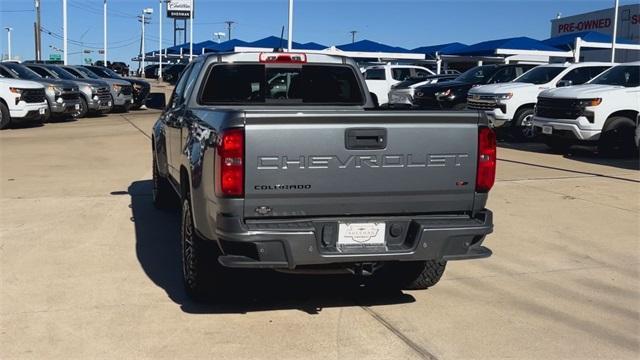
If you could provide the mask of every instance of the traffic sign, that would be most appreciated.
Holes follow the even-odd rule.
[[[93,63],[92,58],[87,58],[89,57],[85,58],[84,59],[85,64],[90,65]]]
[[[52,61],[61,61],[62,59],[62,58],[61,54],[54,53],[49,55],[49,60]]]

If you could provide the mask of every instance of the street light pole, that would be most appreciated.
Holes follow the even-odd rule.
[[[7,30],[7,38],[8,56],[8,60],[11,60],[12,58],[12,52],[11,37],[11,33],[13,29],[14,28],[9,27],[5,27],[5,30]]]
[[[140,76],[144,78],[145,58],[145,25],[147,20],[146,17],[147,14],[152,14],[154,9],[150,8],[144,8],[140,19],[141,21],[142,30],[141,47],[140,60],[141,58],[140,66],[141,64],[140,72]]]
[[[613,31],[612,40],[611,59],[611,63],[615,62],[616,43],[617,31],[618,16],[619,4],[619,0],[615,0],[614,16]]]
[[[288,51],[291,52],[292,50],[293,23],[293,0],[289,0],[288,22]]]
[[[64,65],[68,65],[68,45],[67,40],[68,42],[67,33],[67,0],[63,0],[63,57]]]
[[[158,16],[159,22],[159,64],[158,81],[162,82],[162,75],[163,63],[162,65],[163,57],[163,44],[162,40],[163,30],[163,0],[159,0],[159,12]]]
[[[104,10],[103,15],[103,43],[104,41],[103,58],[104,66],[107,67],[107,58],[108,60],[107,51],[108,46],[107,43],[107,0],[104,0],[103,5]]]
[[[355,37],[358,32],[359,31],[354,30],[350,31],[350,32],[352,36],[352,43],[355,43]]]
[[[190,0],[190,48],[189,61],[191,62],[193,59],[193,29],[194,9],[194,0]]]

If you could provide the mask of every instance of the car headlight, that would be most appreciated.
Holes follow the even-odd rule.
[[[116,84],[114,84],[112,85],[113,91],[118,92],[120,92],[122,88],[122,85]]]
[[[438,97],[446,97],[451,95],[452,94],[452,90],[450,89],[448,89],[434,94]]]
[[[9,89],[11,93],[17,94],[19,95],[23,93],[24,89],[17,88],[11,87]]]
[[[417,91],[414,96],[417,97],[422,97],[424,95],[422,91]]]
[[[512,98],[513,94],[514,93],[504,93],[500,94],[496,94],[495,97],[496,100],[508,100]]]
[[[52,85],[48,85],[50,86],[47,86],[46,91],[47,92],[54,95],[58,96],[62,94],[63,89],[60,87]]]
[[[86,86],[82,86],[80,89],[83,93],[91,95],[94,91],[95,91],[93,87],[88,85],[84,85]]]
[[[580,99],[579,102],[579,106],[582,107],[591,107],[600,105],[602,101],[602,98],[593,98],[591,99]]]

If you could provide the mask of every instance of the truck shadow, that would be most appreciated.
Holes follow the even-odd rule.
[[[616,168],[627,170],[640,170],[640,162],[637,154],[629,154],[625,157],[611,158],[605,157],[597,153],[597,149],[594,147],[576,145],[571,147],[566,153],[559,155],[568,160]],[[545,154],[554,154],[546,145],[538,142],[534,142],[518,143],[505,141],[498,143],[498,147],[521,151]]]
[[[182,286],[179,235],[179,219],[178,210],[161,211],[154,208],[151,197],[152,185],[151,179],[132,183],[127,190],[131,199],[132,221],[134,222],[136,239],[136,254],[142,268],[150,279],[158,286],[165,290],[170,299],[180,306],[183,311],[194,314],[243,313],[274,310],[295,309],[311,314],[318,314],[323,308],[353,306],[368,306],[407,303],[414,302],[414,297],[399,291],[389,292],[374,291],[362,285],[357,278],[350,276],[322,276],[285,274],[272,271],[237,271],[232,282],[235,284],[222,301],[207,304],[195,303],[188,298]]]

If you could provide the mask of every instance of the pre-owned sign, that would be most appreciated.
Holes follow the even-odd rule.
[[[190,18],[192,9],[192,0],[169,0],[167,4],[167,16],[171,18]]]

